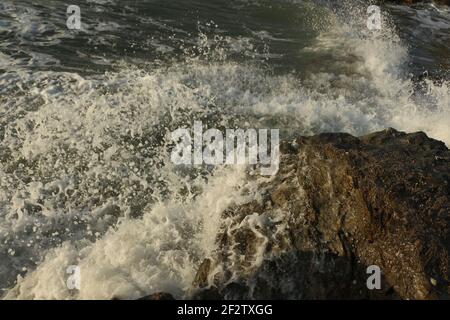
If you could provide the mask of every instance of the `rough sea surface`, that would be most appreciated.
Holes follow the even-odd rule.
[[[230,166],[179,168],[170,162],[171,132],[180,127],[191,128],[195,119],[210,127],[225,128],[279,128],[284,139],[292,133],[346,132],[359,135],[391,127],[408,132],[421,131],[450,145],[450,11],[448,7],[426,4],[409,7],[389,5],[382,8],[383,22],[381,31],[370,31],[366,26],[367,4],[351,1],[249,0],[145,0],[141,1],[97,0],[76,1],[81,9],[82,30],[69,30],[66,25],[67,1],[2,0],[0,4],[0,290],[0,297],[8,299],[134,299],[156,291],[169,292],[177,298],[185,298],[199,264],[214,248],[221,212],[229,206],[255,199],[257,182],[246,180],[245,167]],[[68,290],[66,267],[77,264],[81,271],[81,290]]]

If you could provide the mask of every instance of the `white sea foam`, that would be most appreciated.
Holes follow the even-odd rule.
[[[146,211],[141,219],[127,220],[122,221],[93,244],[81,250],[68,242],[48,253],[45,259],[34,272],[19,281],[15,288],[9,291],[5,298],[34,299],[67,299],[71,298],[86,299],[107,299],[114,298],[129,299],[138,298],[155,291],[170,292],[180,299],[193,281],[196,269],[203,258],[213,249],[215,237],[220,221],[220,215],[230,204],[242,202],[240,187],[245,185],[243,170],[239,168],[226,173],[219,173],[207,184],[203,184],[204,191],[201,195],[186,202],[171,200],[157,205]],[[81,272],[81,289],[73,294],[68,291],[64,280],[68,277],[64,267],[72,264],[79,265]]]

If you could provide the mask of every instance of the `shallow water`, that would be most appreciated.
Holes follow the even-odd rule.
[[[420,130],[450,145],[450,77],[450,12],[448,8],[424,4],[413,7],[388,6],[383,8],[383,29],[377,33],[366,29],[366,7],[354,2],[345,2],[337,6],[331,1],[242,1],[131,1],[99,0],[81,2],[82,30],[68,30],[66,26],[66,4],[61,1],[2,1],[0,8],[0,285],[4,298],[136,298],[155,291],[167,291],[180,298],[185,296],[201,260],[214,249],[214,236],[221,223],[220,213],[230,205],[254,199],[256,181],[247,181],[242,167],[192,168],[185,170],[173,166],[170,160],[170,132],[181,126],[191,127],[194,120],[202,120],[208,127],[280,128],[285,139],[292,134],[311,134],[328,131],[360,135],[390,127],[410,132]],[[82,271],[81,291],[68,290],[65,284],[68,265],[79,265]],[[418,79],[426,70],[430,77]]]

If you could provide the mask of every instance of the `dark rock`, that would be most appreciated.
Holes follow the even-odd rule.
[[[162,292],[158,292],[138,299],[139,300],[175,300],[173,296],[171,294]]]
[[[208,288],[200,290],[199,290],[193,295],[193,299],[196,300],[221,300],[224,298],[223,297],[219,292],[218,288],[213,286]]]
[[[223,225],[217,239],[218,249],[200,268],[195,281],[194,298],[211,297],[229,299],[300,299],[387,299],[398,298],[421,299],[447,298],[450,278],[450,152],[444,143],[429,138],[423,133],[406,134],[392,129],[359,138],[346,134],[321,134],[316,136],[298,138],[292,143],[284,142],[281,147],[281,163],[279,172],[272,180],[259,183],[262,199],[228,209],[223,215]],[[380,266],[383,276],[381,290],[368,290],[366,268],[371,265]]]
[[[193,284],[195,286],[201,288],[208,286],[208,281],[207,277],[210,272],[211,264],[211,260],[209,259],[205,259],[200,266],[198,270],[195,278]]]

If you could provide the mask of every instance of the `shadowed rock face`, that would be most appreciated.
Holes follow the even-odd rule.
[[[336,298],[352,299],[369,298],[396,298],[427,299],[448,297],[450,274],[449,256],[450,240],[450,154],[444,143],[428,138],[424,133],[406,134],[390,129],[359,138],[346,134],[323,134],[311,137],[300,137],[291,142],[282,142],[280,170],[274,178],[259,183],[260,200],[227,209],[223,214],[223,226],[217,238],[218,249],[200,267],[194,283],[193,297],[199,299],[235,298],[313,299]],[[383,273],[382,290],[368,290],[366,268],[371,265],[378,265]]]
[[[173,300],[174,300],[173,296],[167,293],[162,292],[159,292],[143,297],[137,300]]]

